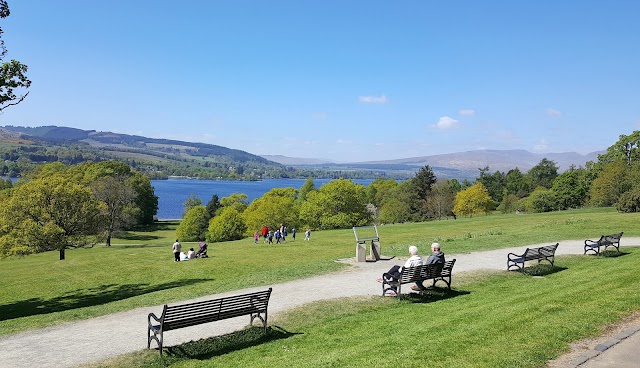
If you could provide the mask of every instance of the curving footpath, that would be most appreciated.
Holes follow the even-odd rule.
[[[72,367],[105,359],[146,348],[147,315],[151,312],[160,313],[163,306],[145,307],[82,321],[66,323],[53,327],[7,336],[0,338],[0,367],[28,368],[37,367]],[[316,301],[344,297],[381,295],[381,286],[375,280],[392,265],[403,261],[395,259],[371,263],[351,263],[353,267],[339,272],[274,285],[269,305],[270,315]],[[603,354],[589,352],[584,359],[576,359],[571,365],[591,368],[637,366],[640,359],[640,351],[634,348],[640,341],[640,333],[633,332],[619,344],[613,343]],[[447,254],[447,259],[457,259],[454,269],[455,274],[483,269],[506,270],[506,256],[507,252],[522,253],[527,246],[463,254]],[[165,346],[171,346],[197,339],[226,334],[240,329],[247,324],[247,318],[241,317],[173,331],[164,336]],[[555,255],[583,253],[584,240],[561,241]],[[264,290],[268,285],[194,299],[184,302],[192,302],[242,293]],[[640,246],[640,238],[622,238],[622,246]],[[536,244],[528,247],[538,247],[549,244]],[[615,365],[606,365],[614,361]]]

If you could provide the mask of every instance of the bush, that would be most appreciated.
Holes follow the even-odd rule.
[[[177,238],[182,241],[189,242],[201,241],[205,240],[208,223],[206,216],[205,217],[207,211],[205,206],[196,206],[188,209],[182,221],[176,230]]]
[[[242,239],[247,228],[247,227],[239,211],[233,207],[222,208],[221,213],[212,219],[209,225],[207,237],[207,242],[218,242],[236,240]]]
[[[558,209],[557,199],[554,192],[546,188],[542,187],[538,187],[524,201],[526,210],[529,212],[539,213],[544,212],[549,212]]]
[[[616,204],[616,209],[621,212],[631,213],[634,212],[640,212],[640,186],[630,190],[622,194],[618,200]]]

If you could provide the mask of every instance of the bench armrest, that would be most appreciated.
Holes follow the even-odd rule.
[[[509,259],[513,258],[510,256],[513,256],[517,258],[520,258],[524,256],[524,254],[522,255],[517,254],[513,253],[508,253],[508,257]]]
[[[585,241],[585,245],[598,245],[599,243],[599,241],[595,241],[588,239],[586,240]]]
[[[151,327],[152,325],[152,319],[159,323],[161,323],[162,322],[160,318],[158,317],[153,313],[149,313],[148,316],[148,326]]]

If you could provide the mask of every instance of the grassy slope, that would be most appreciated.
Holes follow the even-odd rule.
[[[414,297],[399,302],[394,298],[343,299],[316,303],[299,308],[270,323],[274,329],[265,337],[253,328],[225,336],[188,343],[172,349],[165,359],[160,359],[156,350],[129,354],[95,366],[110,367],[144,366],[151,367],[335,367],[406,367],[424,365],[426,361],[430,367],[543,367],[547,361],[566,351],[572,341],[599,334],[607,324],[614,322],[640,308],[640,275],[637,271],[640,248],[623,248],[624,255],[616,257],[574,256],[557,257],[557,271],[540,277],[504,272],[466,278],[466,283],[457,279],[453,292],[435,291],[424,297]]]
[[[159,230],[127,234],[124,239],[115,239],[114,243],[121,244],[108,248],[103,246],[68,251],[66,261],[57,261],[57,253],[51,252],[0,261],[0,278],[4,283],[0,301],[0,335],[56,324],[61,322],[88,318],[142,306],[157,305],[215,293],[243,288],[249,285],[266,285],[328,272],[348,267],[334,262],[336,258],[354,257],[355,241],[351,230],[312,232],[312,242],[298,241],[276,246],[254,246],[251,239],[209,245],[211,258],[176,264],[172,262],[171,245],[174,239],[176,223],[164,223]],[[439,240],[448,254],[520,245],[597,237],[603,233],[611,233],[623,230],[627,236],[639,235],[636,225],[640,219],[640,214],[620,214],[608,208],[529,215],[498,215],[423,223],[380,226],[383,253],[389,255],[405,255],[407,245],[417,244],[425,255],[432,240]]]

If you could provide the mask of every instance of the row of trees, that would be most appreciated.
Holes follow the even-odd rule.
[[[466,180],[461,183],[457,179],[437,180],[429,165],[420,169],[414,177],[403,182],[379,178],[366,187],[344,179],[336,179],[316,189],[311,178],[298,190],[291,188],[273,189],[250,204],[246,204],[246,196],[239,194],[221,200],[219,206],[203,205],[196,200],[188,201],[184,219],[177,231],[182,240],[221,241],[239,239],[266,225],[273,229],[283,222],[290,227],[322,229],[346,228],[374,223],[400,223],[489,213],[496,210],[506,213],[518,211],[543,212],[590,206],[616,206],[620,211],[633,212],[640,210],[640,131],[629,136],[621,135],[619,140],[594,162],[589,163],[586,168],[572,167],[559,175],[556,163],[545,158],[524,174],[517,168],[504,173],[497,171],[491,174],[488,167],[479,169],[480,173],[474,184]]]
[[[157,199],[148,177],[133,171],[128,165],[113,161],[106,161],[98,163],[85,163],[73,166],[66,166],[60,163],[41,165],[27,178],[21,180],[11,187],[0,190],[0,256],[21,255],[53,250],[59,251],[61,260],[65,258],[65,249],[91,245],[106,239],[106,245],[110,246],[111,235],[117,230],[141,224],[148,224],[152,222],[157,211]]]

